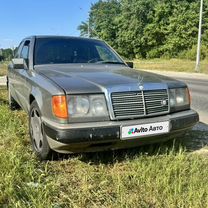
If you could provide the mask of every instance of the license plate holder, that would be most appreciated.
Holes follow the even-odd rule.
[[[144,124],[138,124],[127,126],[122,126],[121,129],[121,140],[125,140],[130,139],[143,137],[150,136],[158,135],[162,134],[169,133],[170,129],[170,123],[169,121],[165,121],[163,122],[159,122]]]

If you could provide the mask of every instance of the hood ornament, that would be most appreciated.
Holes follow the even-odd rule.
[[[139,85],[139,89],[142,91],[144,89],[143,85]]]
[[[143,91],[142,90],[144,89],[143,82],[143,78],[144,77],[138,76],[138,84],[139,90]]]

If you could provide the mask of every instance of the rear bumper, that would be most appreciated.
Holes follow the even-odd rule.
[[[104,122],[71,124],[63,125],[56,125],[44,120],[44,128],[50,147],[56,151],[65,153],[70,152],[75,152],[96,151],[108,149],[126,148],[134,146],[164,141],[172,138],[180,134],[185,132],[185,130],[189,129],[199,121],[199,117],[197,113],[193,110],[185,111],[158,117],[123,121],[114,121]],[[146,137],[135,138],[126,140],[121,140],[121,126],[127,126],[145,124],[152,123],[163,122],[168,120],[170,123],[170,129],[169,133],[158,135],[153,135]]]

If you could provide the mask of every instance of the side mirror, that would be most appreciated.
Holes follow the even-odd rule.
[[[126,62],[126,63],[130,68],[134,68],[134,63],[132,62]]]
[[[13,68],[16,69],[23,69],[27,68],[26,65],[25,60],[22,58],[15,58],[13,59],[12,60]]]

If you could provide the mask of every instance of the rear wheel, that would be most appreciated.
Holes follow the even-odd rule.
[[[29,130],[32,146],[33,150],[38,157],[42,160],[47,160],[52,159],[52,157],[54,154],[48,143],[44,130],[43,125],[41,118],[41,113],[38,106],[36,101],[33,101],[30,108],[29,119]]]

